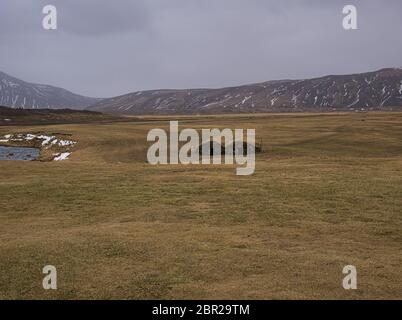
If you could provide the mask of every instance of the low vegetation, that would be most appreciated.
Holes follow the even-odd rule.
[[[25,125],[63,124],[68,123],[86,123],[120,121],[125,120],[121,118],[96,112],[81,110],[61,109],[57,110],[51,109],[14,109],[0,106],[0,126]]]
[[[131,118],[132,122],[0,127],[0,136],[12,132],[56,132],[78,142],[69,160],[60,162],[34,162],[0,161],[0,299],[49,299],[57,298],[190,299],[277,299],[322,298],[359,299],[402,298],[402,271],[401,267],[402,233],[402,113],[346,113],[342,114],[254,115],[207,116],[181,117],[180,125],[194,128],[254,128],[265,150],[257,155],[256,172],[251,176],[236,176],[232,166],[173,165],[153,167],[146,162],[147,132],[154,127],[168,128],[170,118]],[[45,291],[42,287],[42,268],[50,263],[58,269],[58,291]],[[347,291],[342,288],[343,266],[356,265],[358,273],[358,290]]]

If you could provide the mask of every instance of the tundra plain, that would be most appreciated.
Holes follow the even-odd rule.
[[[374,113],[235,115],[164,117],[133,117],[125,122],[0,127],[0,134],[43,132],[69,135],[77,143],[68,162],[44,162],[0,161],[0,299],[386,299],[402,299],[402,113]],[[170,121],[179,119],[180,128],[256,128],[256,140],[263,144],[263,152],[256,155],[256,173],[251,176],[236,176],[233,165],[179,165],[151,166],[146,161],[148,130],[159,127],[167,129]],[[42,267],[53,264],[58,270],[58,289],[45,291],[42,287]],[[357,267],[358,290],[344,290],[342,269],[346,264]]]

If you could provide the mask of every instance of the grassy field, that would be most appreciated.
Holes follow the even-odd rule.
[[[75,123],[105,123],[110,122],[124,121],[127,119],[120,117],[94,112],[82,110],[58,109],[16,109],[0,106],[0,126],[41,125]]]
[[[39,131],[72,134],[71,139],[78,141],[70,160],[63,162],[0,162],[0,299],[84,299],[160,299],[300,299],[379,299],[383,298],[402,299],[402,113],[354,113],[350,114],[251,115],[203,117],[180,117],[180,128],[206,128],[211,127],[256,128],[257,140],[263,142],[264,152],[257,155],[256,172],[251,176],[235,176],[235,166],[151,166],[146,163],[147,133],[151,128],[168,127],[167,118],[136,118],[126,123],[60,125],[34,127],[0,127],[0,134]],[[50,263],[58,269],[58,290],[45,291],[42,287],[42,268]],[[358,291],[342,289],[343,267],[350,264],[356,265],[358,274]]]

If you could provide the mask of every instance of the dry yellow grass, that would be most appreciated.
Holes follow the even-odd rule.
[[[149,129],[168,125],[166,117],[133,119],[131,123],[65,125],[34,127],[0,127],[0,133],[39,131],[72,134],[72,139],[80,141],[68,162],[0,162],[0,299],[106,298],[139,299],[155,298],[200,299],[333,299],[402,298],[402,113],[360,113],[324,115],[254,115],[199,117],[184,117],[180,119],[180,127],[211,127],[256,128],[258,140],[262,140],[266,152],[257,155],[256,174],[244,177],[235,176],[235,166],[151,166],[146,163],[146,135]],[[58,291],[42,290],[42,266],[53,264],[58,268]],[[342,287],[342,267],[349,264],[356,265],[358,272],[358,291],[345,291]]]

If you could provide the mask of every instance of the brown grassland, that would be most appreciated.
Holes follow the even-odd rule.
[[[166,166],[152,166],[146,163],[147,133],[151,128],[168,127],[168,117],[134,118],[132,122],[11,127],[0,127],[0,134],[38,131],[71,134],[72,139],[78,141],[70,160],[63,162],[30,162],[0,161],[0,299],[7,299],[323,299],[402,299],[402,113],[346,113],[336,114],[256,115],[180,117],[180,128],[205,128],[209,127],[256,128],[257,140],[263,142],[264,152],[257,155],[256,172],[251,176],[236,176],[235,166],[170,165]],[[58,269],[58,290],[45,291],[42,287],[42,268],[50,263]],[[356,265],[358,273],[358,290],[343,290],[342,285],[342,267],[349,264]]]

